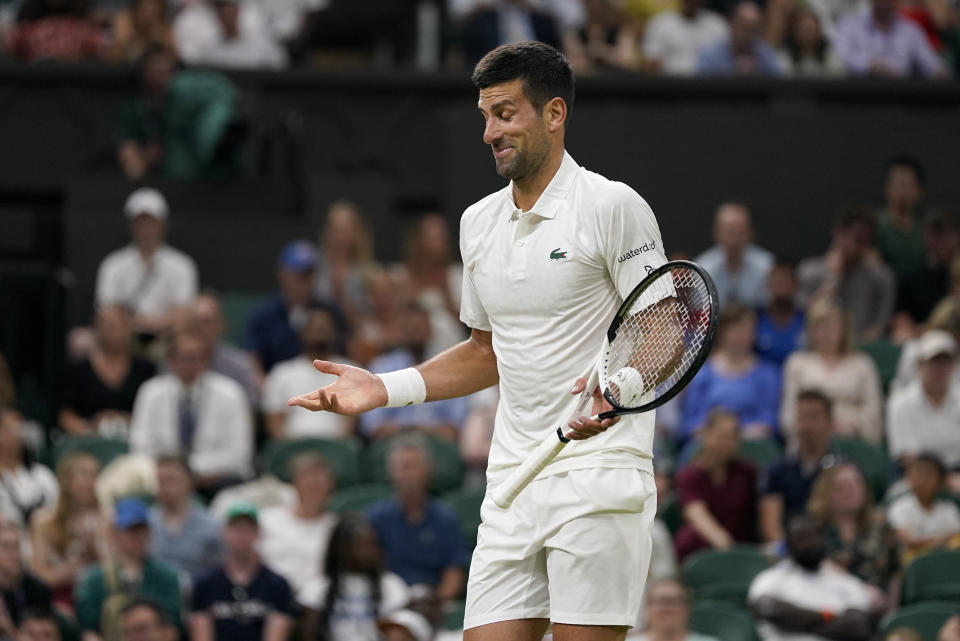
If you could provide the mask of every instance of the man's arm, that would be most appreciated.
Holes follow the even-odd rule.
[[[285,641],[289,638],[293,625],[293,621],[290,616],[281,612],[273,611],[268,616],[264,628],[263,641]]]
[[[751,610],[756,618],[765,620],[782,629],[790,631],[814,634],[836,641],[862,641],[870,637],[873,631],[873,617],[867,612],[851,609],[836,613],[829,611],[818,612],[801,608],[773,597],[762,597],[751,603]]]
[[[206,611],[199,611],[191,614],[189,624],[190,637],[191,641],[215,641],[214,624],[212,616]]]
[[[685,506],[683,512],[684,517],[694,530],[714,548],[723,549],[731,547],[735,541],[731,535],[714,517],[708,510],[706,502],[702,500],[696,500]]]
[[[463,568],[456,566],[452,566],[447,568],[442,572],[441,579],[436,592],[438,599],[443,602],[455,599],[459,597],[463,590],[465,582],[465,573]]]
[[[783,523],[783,516],[784,508],[783,499],[780,495],[774,494],[769,494],[761,497],[759,501],[759,511],[761,536],[765,542],[778,542],[784,540]]]

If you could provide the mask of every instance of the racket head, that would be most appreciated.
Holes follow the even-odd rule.
[[[632,290],[618,310],[607,332],[604,357],[598,365],[600,385],[604,396],[614,409],[600,414],[601,418],[648,411],[659,407],[677,395],[692,379],[709,356],[715,338],[718,316],[718,298],[715,285],[705,270],[694,262],[678,260],[668,262],[653,270]],[[655,385],[633,376],[629,368],[659,380]],[[658,372],[655,377],[649,375],[651,370]]]

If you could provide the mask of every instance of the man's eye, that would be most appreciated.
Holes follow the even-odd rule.
[[[514,114],[507,113],[505,114],[501,114],[500,119],[506,122],[508,122],[512,119],[513,115]]]

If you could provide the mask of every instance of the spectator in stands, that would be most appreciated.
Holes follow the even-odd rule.
[[[435,637],[433,627],[428,619],[418,611],[411,609],[402,609],[381,617],[378,621],[378,628],[385,641],[436,641],[452,641],[461,639],[462,632],[450,630],[440,630]]]
[[[30,610],[49,610],[51,606],[51,593],[49,588],[41,581],[28,572],[23,565],[21,546],[21,530],[17,525],[7,522],[0,522],[0,638],[16,639],[16,630],[24,622]]]
[[[718,207],[714,221],[714,246],[695,258],[696,262],[705,268],[713,278],[717,288],[719,298],[722,305],[733,302],[754,308],[766,304],[768,297],[768,280],[774,264],[774,257],[770,252],[752,243],[753,231],[749,209],[743,203],[725,202]]]
[[[931,76],[938,77],[947,75],[942,62],[930,45],[921,28],[898,12],[896,0],[871,0],[870,7],[853,11],[838,23],[834,35],[834,41],[837,53],[850,73],[860,75],[871,75],[885,77]]]
[[[260,535],[257,507],[241,501],[230,507],[223,530],[223,542],[227,551],[222,566],[212,570],[197,581],[194,588],[190,630],[191,641],[212,641],[229,639],[233,641],[285,641],[292,637],[294,600],[288,582],[263,564],[255,546]]]
[[[82,360],[72,365],[68,371],[65,397],[60,416],[60,426],[69,434],[98,434],[104,437],[127,438],[132,410],[137,392],[143,383],[154,376],[156,371],[154,364],[133,354],[133,318],[128,308],[115,304],[99,306],[95,314],[93,325],[95,339],[88,355]]]
[[[921,339],[917,354],[920,365],[920,378],[901,388],[894,390],[889,396],[887,410],[887,435],[889,452],[892,457],[906,464],[911,457],[923,452],[937,452],[951,469],[960,466],[960,440],[957,435],[960,424],[960,386],[954,378],[954,371],[957,365],[957,343],[952,335],[942,330],[933,329],[926,332]]]
[[[180,635],[176,625],[165,610],[163,605],[152,599],[140,598],[135,598],[123,607],[120,614],[120,625],[123,641],[178,641]]]
[[[854,342],[868,342],[881,338],[889,325],[893,310],[896,292],[895,278],[891,270],[876,257],[872,246],[874,225],[871,213],[861,206],[847,207],[841,214],[834,226],[832,244],[825,255],[804,260],[798,266],[801,304],[807,308],[815,299],[836,299],[852,318]]]
[[[273,39],[289,49],[296,49],[302,38],[309,29],[311,19],[317,18],[322,15],[322,10],[328,8],[331,0],[287,0],[280,2],[273,0],[253,0],[262,16]]]
[[[891,586],[891,581],[900,570],[898,542],[894,533],[887,523],[882,513],[875,508],[868,486],[860,469],[852,462],[842,462],[822,472],[815,481],[807,507],[808,512],[816,521],[826,542],[828,558],[863,581],[886,592]]]
[[[782,73],[775,50],[762,38],[763,15],[759,7],[751,0],[742,0],[733,7],[730,19],[730,37],[727,41],[704,48],[700,53],[698,64],[698,73],[706,75],[753,74],[778,75]]]
[[[297,495],[297,502],[293,507],[279,506],[264,509],[259,518],[261,530],[260,551],[265,563],[289,582],[294,594],[299,594],[311,580],[319,576],[322,569],[322,562],[333,530],[337,522],[337,516],[327,510],[327,506],[335,486],[333,472],[329,465],[319,453],[305,452],[297,455],[290,460],[289,466],[291,479]]]
[[[815,480],[822,468],[833,463],[833,456],[829,454],[832,431],[832,403],[829,397],[816,390],[807,390],[800,393],[797,398],[794,421],[796,446],[769,467],[760,486],[759,514],[761,535],[764,541],[771,543],[783,542],[784,537],[784,524],[787,519],[805,510]]]
[[[355,338],[351,345],[351,357],[358,362],[367,365],[377,356],[401,347],[404,340],[403,310],[406,305],[408,294],[399,287],[400,283],[387,270],[375,269],[366,278],[366,284],[370,305],[370,311],[359,319],[356,327]]]
[[[844,639],[850,641],[866,641],[873,633],[877,610],[877,595],[869,586],[836,565],[826,562],[827,546],[814,520],[806,515],[799,515],[790,520],[787,531],[787,549],[790,556],[756,576],[749,590],[748,603],[756,618],[760,620],[758,630],[763,641],[774,641],[800,635],[812,639]]]
[[[692,463],[678,473],[676,484],[685,522],[676,535],[676,547],[680,559],[704,548],[727,549],[736,544],[755,540],[757,510],[756,497],[756,469],[749,463],[737,459],[737,450],[740,440],[740,427],[736,416],[722,409],[713,409],[699,433],[701,446]]]
[[[739,418],[744,438],[760,438],[773,437],[777,432],[777,415],[780,392],[779,374],[774,366],[758,359],[753,352],[756,322],[753,310],[730,302],[721,310],[714,347],[710,357],[688,387],[683,403],[680,439],[687,440],[702,426],[710,410],[716,407],[724,407]]]
[[[288,62],[287,54],[269,28],[256,3],[245,0],[201,0],[188,4],[175,18],[173,28],[177,47],[184,61],[189,65],[235,68],[256,68],[279,69],[284,68]]]
[[[58,487],[56,477],[46,466],[30,461],[23,446],[22,435],[22,419],[17,411],[0,406],[0,521],[25,527],[29,525],[33,513],[42,508],[48,508],[55,504],[58,494]]]
[[[921,207],[925,189],[925,171],[920,161],[906,153],[888,160],[885,167],[884,196],[885,202],[877,220],[875,239],[877,249],[881,257],[892,269],[901,287],[910,274],[924,265],[924,233]]]
[[[307,389],[332,383],[338,377],[320,372],[313,366],[314,360],[321,360],[349,364],[353,363],[336,353],[337,339],[336,320],[331,308],[315,303],[308,311],[305,324],[300,334],[300,343],[304,351],[297,357],[277,364],[268,374],[264,388],[263,408],[268,436],[274,440],[305,438],[347,439],[353,435],[356,423],[356,418],[327,412],[316,413],[305,411],[301,408],[288,406],[287,400]]]
[[[926,223],[924,236],[925,252],[921,264],[905,275],[898,290],[896,309],[907,313],[915,323],[924,323],[937,305],[949,292],[952,266],[960,256],[960,229],[953,217],[940,213],[930,218]]]
[[[320,249],[318,253],[315,288],[316,296],[322,300],[334,301],[347,315],[352,322],[359,322],[370,306],[365,280],[375,267],[369,230],[361,212],[356,204],[347,200],[337,200],[328,207],[325,222],[318,241]]]
[[[456,398],[429,403],[393,408],[378,408],[361,416],[361,428],[366,436],[380,441],[406,429],[417,429],[453,441],[458,440],[460,428],[466,417],[469,402],[464,398]],[[418,303],[409,303],[403,313],[405,341],[403,346],[373,360],[369,366],[371,372],[380,373],[411,367],[427,358],[432,331],[429,315]]]
[[[312,291],[317,265],[317,254],[315,246],[307,240],[297,240],[289,243],[283,248],[279,256],[277,270],[279,292],[260,303],[250,315],[246,332],[246,347],[263,372],[269,372],[275,364],[294,358],[300,354],[301,348],[298,333],[303,329],[310,307],[314,301]]]
[[[960,509],[954,501],[942,495],[947,471],[941,459],[934,454],[922,453],[912,457],[906,468],[906,476],[911,491],[892,502],[888,510],[888,519],[904,548],[904,559],[905,565],[916,557],[932,550],[944,548],[960,549]]]
[[[168,564],[194,581],[202,574],[219,563],[222,555],[218,521],[195,499],[191,472],[185,459],[177,456],[160,456],[156,462],[156,502],[149,512],[149,522],[151,533],[151,552],[154,557]]]
[[[125,107],[118,122],[117,162],[130,180],[139,180],[150,174],[157,174],[167,178],[188,179],[203,177],[233,177],[240,171],[247,129],[237,113],[238,91],[231,81],[222,74],[209,71],[179,70],[177,56],[166,47],[151,46],[139,60],[139,74],[142,87],[140,96]]]
[[[156,457],[165,454],[180,454],[186,458],[194,475],[197,489],[210,496],[217,490],[250,476],[253,450],[253,427],[250,412],[243,389],[233,380],[208,369],[209,357],[204,340],[195,333],[180,332],[171,339],[169,350],[170,373],[154,377],[142,386],[136,398],[130,432],[131,452]]]
[[[155,337],[170,328],[172,312],[178,307],[192,303],[197,293],[197,270],[193,259],[165,243],[169,210],[166,200],[160,192],[151,188],[140,188],[129,196],[124,207],[132,241],[130,245],[110,253],[102,262],[98,270],[96,285],[96,300],[99,305],[122,305],[133,311],[135,331]]]
[[[106,41],[97,24],[92,18],[89,3],[85,0],[24,0],[18,14],[16,27],[10,33],[5,44],[8,55],[30,62],[45,60],[57,60],[71,62],[102,59],[108,54]]]
[[[647,24],[643,37],[643,50],[646,66],[649,71],[675,75],[693,75],[697,70],[700,51],[706,48],[718,45],[729,38],[729,27],[722,17],[704,8],[703,0],[683,0],[678,9],[669,8],[656,14]],[[719,223],[719,219],[715,224],[715,234]]]
[[[643,617],[645,628],[642,633],[635,631],[626,637],[632,641],[717,641],[714,637],[691,631],[689,627],[690,611],[690,596],[688,590],[680,581],[673,579],[662,579],[648,583],[646,590]]]
[[[952,294],[940,302],[931,313],[925,325],[925,331],[936,330],[942,330],[952,335],[955,340],[960,340],[960,295]],[[922,340],[922,334],[916,338],[912,338],[903,344],[898,362],[896,378],[893,382],[893,389],[900,389],[919,379],[919,369],[920,361],[918,357],[919,350]],[[955,383],[960,384],[960,368],[954,368],[954,377]],[[960,275],[960,262],[958,262],[953,271]]]
[[[388,471],[396,496],[373,507],[367,512],[386,553],[387,568],[401,577],[410,585],[427,585],[434,589],[437,597],[443,602],[459,597],[465,583],[465,568],[468,562],[456,516],[429,497],[428,488],[432,472],[428,446],[418,438],[398,439],[391,447],[388,456]]]
[[[386,570],[382,552],[376,532],[367,519],[360,514],[345,514],[333,531],[324,562],[322,575],[312,580],[301,595],[301,602],[307,609],[304,619],[304,638],[335,641],[374,640],[380,638],[377,632],[377,621],[379,617],[393,613],[405,607],[410,599],[410,590],[402,578]]]
[[[19,641],[61,641],[61,634],[59,625],[56,617],[50,609],[27,610],[15,637]]]
[[[802,346],[803,342],[805,323],[804,312],[796,305],[797,291],[797,279],[794,265],[787,263],[779,263],[771,270],[768,282],[770,298],[768,304],[758,310],[755,351],[763,359],[782,367],[788,356]]]
[[[259,388],[258,371],[249,354],[224,340],[225,325],[221,305],[217,296],[211,292],[203,292],[195,299],[192,311],[192,321],[197,334],[203,338],[210,355],[210,370],[228,377],[239,383],[244,390],[251,406],[256,408],[259,398]]]
[[[64,455],[57,464],[59,494],[56,505],[52,509],[41,508],[33,515],[31,527],[31,571],[52,589],[54,602],[72,607],[74,585],[82,569],[100,559],[104,546],[103,525],[95,488],[95,484],[100,466],[96,458],[86,453],[75,452]]]
[[[808,8],[794,8],[788,20],[786,37],[778,56],[780,66],[784,69],[785,75],[797,77],[824,77],[841,75],[844,71],[843,63],[836,54],[822,28],[820,20],[816,12]]]
[[[594,70],[604,71],[613,70],[634,70],[638,65],[638,30],[636,25],[630,18],[622,4],[611,0],[584,0],[585,17],[581,27],[564,41],[566,55],[576,73],[588,73]]]
[[[117,12],[113,19],[113,38],[111,58],[127,62],[135,62],[148,50],[153,47],[159,47],[174,52],[175,48],[172,28],[168,18],[167,4],[165,0],[133,0],[129,6]]]
[[[150,556],[150,533],[147,508],[139,499],[125,498],[115,504],[111,551],[104,561],[86,570],[78,581],[76,589],[76,609],[77,621],[87,640],[101,638],[108,641],[119,638],[124,622],[120,610],[136,597],[155,599],[172,621],[179,621],[181,609],[181,598],[178,580],[174,569]]]
[[[783,400],[781,408],[780,422],[787,441],[793,441],[796,398],[802,390],[817,389],[832,399],[834,411],[834,432],[839,435],[859,437],[874,443],[880,443],[883,439],[882,406],[882,392],[880,378],[875,364],[869,356],[853,349],[849,318],[842,308],[827,300],[819,300],[810,306],[807,313],[808,335],[808,349],[796,352],[789,357],[784,367],[783,382]]]
[[[936,641],[960,641],[960,614],[955,614],[946,621],[940,630]]]

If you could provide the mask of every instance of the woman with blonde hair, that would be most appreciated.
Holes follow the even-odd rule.
[[[31,568],[33,573],[52,588],[54,601],[67,606],[71,606],[73,587],[82,569],[99,561],[105,533],[95,489],[96,480],[100,469],[98,459],[82,451],[66,454],[58,463],[56,469],[59,486],[59,497],[54,507],[37,510],[33,515],[31,527],[32,559]]]
[[[348,200],[341,199],[335,201],[329,206],[318,242],[319,252],[315,292],[321,299],[337,303],[352,321],[357,321],[369,308],[366,279],[376,266],[374,262],[371,237],[362,213],[356,204]]]
[[[882,512],[875,508],[871,494],[861,470],[852,462],[844,461],[818,474],[807,505],[807,511],[819,525],[826,541],[828,557],[864,581],[886,592],[899,569],[898,545],[895,533],[886,522]]]
[[[852,332],[848,315],[838,304],[828,300],[819,300],[811,304],[807,312],[808,346],[806,350],[795,352],[789,357],[784,366],[783,387],[780,422],[788,443],[792,443],[797,397],[801,390],[814,389],[822,392],[832,400],[834,405],[834,432],[839,435],[860,437],[874,443],[880,443],[883,435],[881,382],[876,366],[870,357],[853,349]]]

